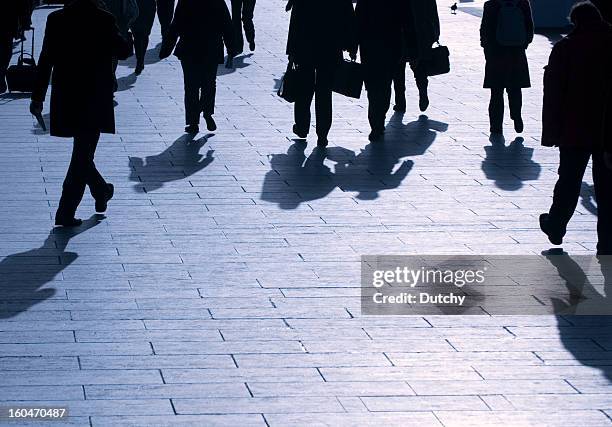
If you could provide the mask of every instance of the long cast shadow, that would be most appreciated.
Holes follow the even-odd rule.
[[[162,152],[153,156],[148,156],[144,159],[137,157],[130,157],[130,165],[131,173],[129,178],[132,182],[136,182],[133,189],[137,192],[150,192],[162,188],[165,183],[181,180],[200,172],[214,161],[214,150],[210,150],[204,155],[200,154],[200,150],[206,143],[211,134],[207,135],[195,140],[193,136],[187,134],[178,138],[172,145]]]
[[[487,179],[494,181],[496,186],[501,189],[507,191],[516,191],[522,188],[525,181],[533,181],[539,178],[541,171],[541,166],[533,160],[534,148],[524,147],[524,138],[518,137],[507,146],[505,145],[505,141],[501,135],[500,137],[490,137],[491,145],[484,148],[486,156],[481,167]]]
[[[78,254],[73,252],[66,252],[66,248],[70,240],[76,236],[98,225],[104,217],[103,215],[93,215],[79,227],[73,228],[55,228],[50,231],[49,235],[41,247],[8,256],[0,262],[0,320],[14,317],[35,305],[48,299],[55,295],[56,290],[52,288],[42,288],[78,258]]]
[[[556,268],[559,275],[565,282],[569,295],[566,301],[553,300],[555,312],[564,314],[558,317],[559,323],[560,338],[566,348],[582,365],[597,368],[604,374],[608,381],[612,381],[612,358],[608,357],[612,338],[612,281],[612,257],[608,256],[596,257],[580,257],[583,264],[588,265],[589,271],[587,275],[580,263],[561,250],[552,250],[544,254],[550,263]],[[603,282],[597,290],[592,282],[593,268],[601,271]],[[576,344],[582,342],[594,342],[600,347],[604,347],[605,351],[592,351],[592,346],[588,349]],[[565,322],[569,322],[572,326],[568,327]],[[598,328],[599,332],[591,332]],[[599,266],[595,266],[595,259]]]

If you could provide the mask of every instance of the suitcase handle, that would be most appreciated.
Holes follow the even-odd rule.
[[[35,35],[35,29],[36,28],[32,27],[26,31],[32,31],[32,40],[31,53],[25,53],[24,50],[24,41],[22,38],[21,43],[21,49],[20,56],[18,60],[18,64],[23,64],[25,55],[29,56],[33,61],[34,59]]]

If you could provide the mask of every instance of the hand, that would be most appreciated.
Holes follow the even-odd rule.
[[[169,48],[167,44],[166,43],[162,43],[162,46],[160,50],[159,55],[160,60],[162,60],[168,58],[172,53],[172,48]]]
[[[612,170],[612,151],[606,151],[608,152],[604,152],[604,161],[606,165],[609,170]]]
[[[357,51],[351,51],[353,52],[349,52],[350,59],[353,61],[356,61],[357,59]]]
[[[31,114],[37,116],[42,115],[43,107],[43,103],[39,101],[36,101],[32,100],[30,104],[30,110]]]
[[[227,60],[225,66],[226,69],[233,69],[234,67],[234,62],[233,64],[234,58],[235,57],[231,54],[229,54],[227,58]]]

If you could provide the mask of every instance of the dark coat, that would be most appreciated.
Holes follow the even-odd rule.
[[[440,24],[436,0],[408,0],[408,7],[405,9],[407,14],[407,25],[405,35],[405,56],[408,61],[425,57],[430,50],[433,44],[439,40],[440,36]]]
[[[235,46],[234,33],[230,13],[224,0],[179,0],[166,42],[159,55],[164,57],[176,46],[175,55],[182,60],[205,63],[211,62],[224,63],[224,44],[227,49],[228,53],[233,55],[236,50]]]
[[[375,67],[379,67],[392,62],[399,63],[403,52],[407,21],[406,3],[401,0],[358,0],[355,10],[357,22],[357,32],[362,61],[366,66],[371,65]]]
[[[340,59],[343,50],[357,52],[357,44],[355,14],[351,0],[294,0],[291,17],[286,54],[298,63],[305,63],[333,61]]]
[[[135,0],[101,0],[106,7],[107,10],[115,17],[117,25],[121,33],[124,37],[128,37],[128,32],[131,25],[137,18],[139,14],[138,6]]]
[[[44,40],[37,71],[37,81],[32,96],[32,100],[41,102],[45,99],[51,75],[52,79],[51,110],[50,115],[51,121],[50,132],[52,136],[69,137],[92,132],[115,133],[113,94],[113,56],[124,60],[130,52],[128,44],[120,34],[113,16],[106,11],[99,8],[89,0],[80,0],[48,15]]]
[[[609,102],[612,83],[612,30],[609,25],[604,23],[584,29],[577,29],[556,44],[553,49],[545,72],[544,85],[543,126],[542,145],[549,146],[592,148],[601,147],[604,143],[604,124],[606,107]]]
[[[610,0],[591,0],[594,5],[599,9],[603,17],[608,23],[612,24],[612,1]]]
[[[0,34],[15,37],[20,29],[28,28],[31,24],[32,2],[29,0],[2,0],[0,3]]]
[[[137,0],[137,2],[139,13],[137,19],[132,23],[131,28],[134,33],[150,35],[152,27],[153,26],[156,13],[156,0]]]
[[[526,53],[528,45],[533,41],[534,33],[534,26],[530,4],[528,0],[520,0],[519,5],[523,12],[528,36],[528,41],[526,46],[520,47],[501,46],[497,41],[498,16],[502,4],[497,0],[488,0],[484,6],[483,17],[480,31],[481,45],[485,50],[486,66],[484,88],[526,88],[531,87],[529,68]]]

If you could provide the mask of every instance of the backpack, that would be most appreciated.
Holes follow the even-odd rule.
[[[496,37],[497,41],[501,46],[516,47],[525,46],[527,43],[527,31],[524,14],[522,10],[519,6],[519,0],[499,0],[501,6],[499,10]]]

